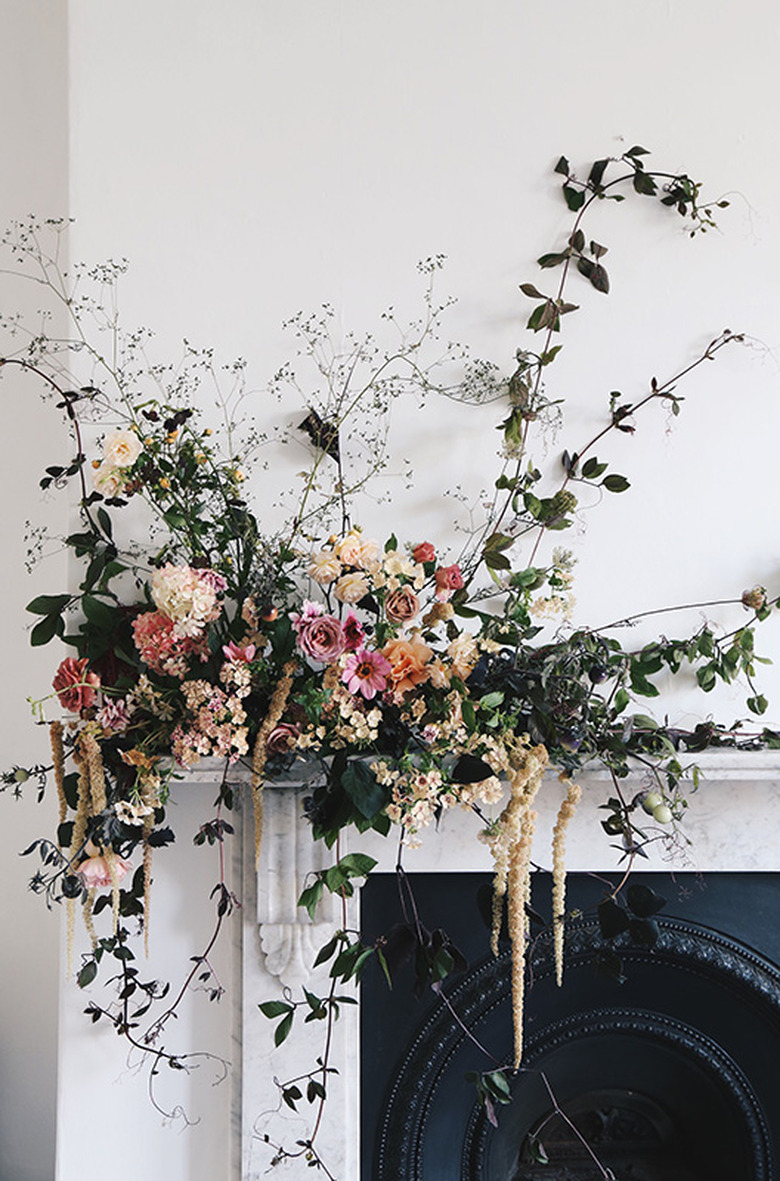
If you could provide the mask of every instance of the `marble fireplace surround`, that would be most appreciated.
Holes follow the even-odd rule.
[[[242,1067],[236,1074],[234,1135],[240,1139],[241,1181],[258,1181],[267,1175],[271,1154],[263,1139],[264,1132],[289,1144],[307,1134],[309,1122],[289,1110],[280,1111],[275,1078],[289,1078],[310,1068],[320,1049],[321,1023],[298,1026],[280,1050],[273,1047],[273,1025],[258,1012],[258,1002],[283,997],[288,989],[300,996],[300,985],[325,992],[328,971],[309,969],[318,949],[342,923],[331,898],[321,904],[314,922],[295,904],[306,875],[331,863],[328,851],[313,842],[300,804],[309,787],[292,782],[265,787],[263,848],[258,872],[254,871],[250,823],[245,825],[241,1000],[239,1017]],[[641,869],[750,872],[780,869],[780,751],[747,752],[727,750],[700,754],[695,760],[702,772],[701,786],[691,797],[684,828],[692,844],[670,853],[657,843]],[[325,1119],[318,1140],[323,1157],[339,1181],[359,1180],[359,1026],[356,1006],[345,1006],[337,1023],[332,1062],[339,1072],[331,1078]],[[439,832],[426,833],[422,848],[404,853],[407,872],[490,872],[489,852],[477,841],[478,819],[467,812],[452,812],[445,817]],[[600,826],[597,806],[612,792],[607,772],[594,771],[579,777],[584,789],[583,801],[567,835],[567,867],[572,871],[614,871],[618,857]],[[540,797],[534,860],[549,865],[550,835],[563,789],[551,774]],[[378,860],[377,871],[393,871],[397,843],[373,835],[348,834],[341,852],[364,851]],[[301,1161],[281,1170],[282,1176],[308,1176]],[[640,773],[626,781],[626,793],[638,790],[645,784]],[[359,890],[351,903],[350,925],[358,926]],[[208,782],[214,775],[207,768],[189,774],[193,781]]]

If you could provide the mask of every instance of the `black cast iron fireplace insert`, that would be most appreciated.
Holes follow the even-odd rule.
[[[780,874],[704,874],[634,874],[631,882],[648,885],[668,900],[659,917],[660,936],[654,949],[632,944],[626,935],[617,940],[625,982],[598,973],[594,961],[602,941],[593,909],[605,893],[604,881],[582,873],[570,876],[567,906],[583,913],[567,932],[565,987],[556,987],[549,941],[544,935],[534,944],[527,1001],[524,1069],[512,1079],[513,1104],[498,1109],[499,1128],[490,1126],[465,1073],[492,1068],[433,994],[413,1004],[405,981],[390,991],[378,971],[366,976],[363,986],[361,1030],[362,1181],[599,1181],[603,1176],[567,1122],[554,1115],[545,1077],[567,1116],[618,1181],[780,1181]],[[422,921],[430,927],[443,927],[468,958],[470,969],[447,985],[448,996],[468,1026],[500,1062],[511,1055],[509,954],[494,960],[487,954],[487,931],[475,899],[490,878],[471,873],[412,877]],[[363,928],[369,936],[389,929],[400,919],[394,875],[370,878],[362,894]],[[546,914],[549,880],[537,874],[533,905]],[[538,1130],[549,1162],[540,1163],[533,1147]]]

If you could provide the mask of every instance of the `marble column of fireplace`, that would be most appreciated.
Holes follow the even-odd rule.
[[[256,1181],[265,1176],[273,1153],[262,1137],[294,1142],[307,1134],[309,1105],[301,1103],[301,1116],[281,1106],[274,1078],[286,1078],[309,1069],[318,1052],[323,1023],[299,1024],[281,1049],[274,1048],[273,1023],[262,1016],[257,1006],[262,1001],[281,998],[304,983],[313,992],[327,989],[327,969],[310,970],[316,951],[342,922],[331,900],[324,900],[313,923],[295,903],[306,875],[322,867],[327,851],[312,842],[301,804],[308,788],[291,784],[266,788],[263,849],[258,872],[254,874],[251,834],[247,832],[243,945],[241,1128],[243,1181]],[[671,849],[660,843],[653,845],[642,869],[752,872],[777,869],[780,856],[780,752],[727,751],[704,753],[695,759],[703,774],[699,790],[692,794],[684,828],[690,843]],[[337,1024],[332,1063],[339,1073],[331,1076],[325,1120],[317,1143],[338,1181],[359,1181],[359,1028],[356,1008],[346,1005]],[[490,872],[490,854],[476,838],[479,825],[473,814],[448,812],[438,832],[426,832],[422,848],[406,852],[404,863],[409,872]],[[607,773],[593,772],[581,777],[585,796],[567,837],[567,865],[573,871],[611,871],[617,867],[618,855],[600,825],[596,806],[611,793]],[[534,856],[541,865],[549,864],[549,839],[562,792],[555,776],[550,776],[538,809],[540,814]],[[379,870],[392,871],[396,855],[395,842],[369,835],[349,834],[341,852],[363,850],[378,860]],[[350,924],[357,925],[359,895],[351,901]],[[626,791],[639,790],[644,783],[639,775],[628,781]],[[256,897],[249,895],[256,881]]]

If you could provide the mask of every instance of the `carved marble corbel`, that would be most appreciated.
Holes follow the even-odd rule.
[[[268,786],[264,792],[263,840],[257,882],[257,918],[266,971],[292,990],[307,983],[311,975],[311,966],[319,948],[328,941],[338,926],[337,899],[326,892],[317,909],[316,918],[313,922],[305,910],[296,904],[309,875],[328,867],[333,858],[322,842],[313,842],[310,827],[303,815],[303,797],[312,790],[306,786]]]

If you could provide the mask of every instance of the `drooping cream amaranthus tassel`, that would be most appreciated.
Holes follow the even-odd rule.
[[[90,792],[89,774],[86,761],[77,747],[73,754],[79,769],[77,807],[74,819],[71,843],[68,854],[68,861],[71,872],[76,868],[74,862],[82,848],[85,839],[87,822],[89,814]],[[68,899],[66,904],[67,908],[66,949],[68,975],[72,974],[76,903],[74,899]]]
[[[117,856],[113,849],[109,848],[105,850],[105,857],[108,868],[111,881],[112,899],[112,933],[116,935],[119,923],[120,893],[119,876],[116,862]]]
[[[512,948],[512,1003],[514,1050],[514,1069],[518,1068],[522,1059],[525,980],[525,969],[528,927],[527,905],[530,899],[530,866],[533,838],[537,813],[531,809],[526,809],[522,821],[520,839],[514,843],[510,853],[508,887],[508,925]]]
[[[557,985],[562,986],[563,976],[565,903],[565,841],[566,829],[574,814],[582,794],[582,788],[562,774],[559,779],[567,786],[567,794],[561,805],[553,831],[552,848],[552,904],[555,966]]]
[[[298,663],[292,659],[285,664],[279,681],[271,698],[268,713],[258,729],[253,750],[251,785],[254,815],[254,837],[255,867],[259,864],[263,827],[263,778],[267,755],[267,741],[272,731],[278,724],[286,707],[293,679]]]
[[[152,846],[149,842],[149,837],[154,827],[154,814],[150,813],[144,817],[142,830],[143,850],[143,880],[144,888],[143,911],[144,947],[145,954],[148,959],[149,951],[150,912],[151,894],[151,875],[153,852]],[[154,807],[157,802],[157,795],[154,781],[144,779],[141,796],[143,803],[150,807]]]
[[[494,857],[495,866],[491,947],[497,955],[504,895],[507,896],[508,923],[512,950],[512,1002],[515,1050],[515,1069],[519,1065],[522,1053],[522,1037],[525,961],[527,937],[526,909],[530,896],[530,859],[536,814],[531,808],[541,785],[548,758],[544,745],[529,748],[520,738],[504,741],[503,769],[509,778],[510,799],[498,820],[486,837]]]
[[[105,777],[101,750],[98,742],[94,735],[88,732],[83,734],[80,740],[87,767],[93,811],[93,815],[97,815],[105,809],[107,803]]]
[[[88,891],[82,907],[82,912],[84,924],[90,939],[93,950],[97,947],[97,936],[93,919],[93,910],[96,892],[94,888]]]
[[[67,814],[67,802],[64,787],[64,761],[63,726],[58,720],[50,723],[49,732],[53,759],[54,775],[59,808],[59,825],[63,824]]]

